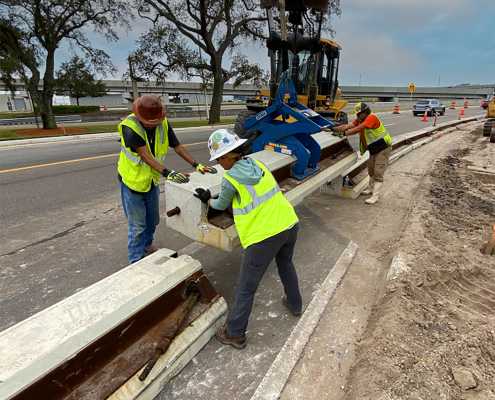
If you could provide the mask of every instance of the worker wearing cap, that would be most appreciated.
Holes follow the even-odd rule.
[[[360,138],[359,148],[362,155],[368,150],[370,154],[368,162],[369,185],[367,189],[363,191],[363,194],[372,196],[364,201],[368,204],[375,204],[379,199],[384,178],[384,174],[387,169],[392,148],[392,138],[387,129],[377,115],[373,113],[367,104],[361,102],[355,105],[356,120],[349,124],[341,125],[333,128],[334,131],[343,132],[344,136],[359,134]]]
[[[118,127],[121,140],[121,150],[118,162],[118,173],[121,184],[121,195],[124,211],[128,221],[128,261],[132,263],[157,250],[153,243],[155,229],[159,222],[159,180],[162,175],[169,181],[179,183],[186,183],[189,179],[187,175],[166,168],[164,164],[169,147],[173,148],[176,153],[200,172],[216,172],[213,168],[197,163],[180,143],[166,117],[165,108],[157,96],[146,95],[136,99],[133,104],[133,113],[121,122]]]
[[[239,150],[245,141],[227,129],[219,129],[211,135],[208,142],[211,157],[210,161],[217,160],[226,171],[223,178],[218,198],[212,199],[210,191],[198,187],[196,197],[214,209],[224,210],[232,206],[234,221],[244,252],[235,299],[230,310],[226,323],[217,333],[216,337],[222,343],[242,350],[246,345],[246,331],[255,293],[260,282],[270,263],[275,259],[285,294],[283,303],[293,315],[298,316],[302,314],[302,302],[297,275],[292,259],[298,231],[298,218],[293,207],[280,190],[274,177],[264,164],[251,158],[243,158]]]

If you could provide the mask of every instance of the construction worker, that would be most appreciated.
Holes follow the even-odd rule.
[[[200,188],[196,189],[196,197],[214,209],[224,210],[232,206],[234,220],[244,254],[234,301],[225,324],[215,335],[221,343],[241,349],[246,346],[246,331],[255,293],[260,282],[270,263],[275,259],[280,277],[285,291],[284,304],[294,316],[300,316],[302,312],[302,302],[297,275],[292,259],[298,231],[298,218],[293,207],[281,192],[274,177],[264,164],[251,158],[243,158],[238,148],[246,141],[227,129],[219,129],[210,136],[208,143],[211,156],[210,161],[217,160],[226,171],[222,181],[220,195],[212,200],[210,191]]]
[[[368,204],[375,204],[379,199],[382,187],[385,172],[388,166],[390,156],[392,148],[392,138],[383,124],[376,114],[372,113],[368,105],[360,101],[354,108],[356,115],[356,119],[351,123],[338,126],[332,129],[337,132],[342,132],[344,136],[350,136],[358,133],[360,137],[359,149],[362,156],[368,150],[370,154],[368,162],[369,185],[367,189],[363,191],[363,194],[372,196],[364,201]]]
[[[133,113],[121,122],[118,127],[121,140],[121,150],[118,162],[118,173],[121,186],[121,195],[124,211],[128,221],[128,257],[129,263],[133,263],[158,249],[153,244],[155,229],[159,222],[159,180],[162,175],[169,181],[179,183],[186,183],[190,180],[187,175],[165,168],[164,163],[169,147],[173,148],[176,153],[201,173],[216,172],[213,168],[197,163],[180,143],[166,117],[165,108],[157,96],[146,95],[136,99],[133,104]]]

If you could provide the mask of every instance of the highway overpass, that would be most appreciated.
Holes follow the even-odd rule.
[[[160,84],[148,82],[139,82],[138,87],[139,93],[152,93],[163,96],[168,103],[170,97],[177,96],[180,102],[188,104],[201,104],[210,103],[212,97],[203,93],[201,84],[197,82],[167,82]],[[495,84],[490,85],[463,85],[447,87],[418,87],[412,98],[439,98],[445,100],[465,98],[475,100],[483,98],[495,91]],[[363,99],[377,101],[393,101],[410,98],[407,86],[346,86],[341,87],[344,98],[351,100]],[[80,98],[80,105],[105,105],[109,107],[127,106],[131,88],[131,82],[119,80],[105,80],[108,92],[106,96],[95,98]],[[0,84],[0,111],[30,109],[30,103],[23,84],[19,81],[16,85],[17,93],[13,98],[5,87]],[[231,84],[226,84],[224,90],[224,96],[242,97],[253,95],[258,88],[252,85],[242,85],[235,87]]]

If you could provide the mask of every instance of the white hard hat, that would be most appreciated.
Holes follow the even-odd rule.
[[[211,156],[210,161],[215,160],[239,147],[247,141],[247,139],[242,139],[237,135],[228,129],[223,128],[215,131],[210,135],[208,142],[208,146]]]

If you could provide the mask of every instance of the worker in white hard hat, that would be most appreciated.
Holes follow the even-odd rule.
[[[235,299],[231,306],[226,323],[217,333],[216,337],[222,343],[242,350],[246,345],[246,331],[256,290],[270,263],[275,259],[284,289],[283,303],[294,316],[300,316],[302,312],[302,301],[296,271],[292,260],[298,232],[298,218],[293,207],[280,190],[276,180],[264,164],[252,158],[243,158],[240,148],[246,141],[227,129],[219,129],[210,136],[208,143],[211,156],[210,161],[216,160],[226,171],[223,178],[220,192],[218,198],[212,199],[209,190],[196,189],[196,197],[214,209],[224,210],[232,206],[234,221],[244,252]]]
[[[359,134],[360,138],[359,148],[362,155],[368,150],[370,154],[367,166],[368,167],[369,187],[361,193],[367,195],[371,194],[371,197],[364,201],[368,204],[375,204],[379,199],[384,179],[384,175],[389,163],[389,159],[392,148],[392,138],[385,126],[376,114],[372,113],[370,107],[362,101],[355,105],[356,120],[351,123],[338,126],[333,128],[334,131],[343,133],[344,136],[350,136],[355,134]]]

